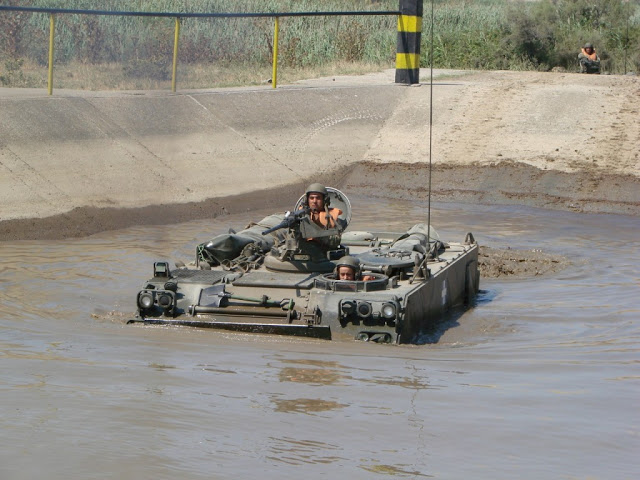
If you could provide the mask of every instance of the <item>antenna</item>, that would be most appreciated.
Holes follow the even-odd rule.
[[[422,267],[427,265],[430,253],[431,253],[431,206],[432,150],[432,135],[433,113],[433,55],[434,49],[433,45],[434,33],[434,0],[431,0],[431,21],[430,44],[430,51],[429,55],[430,59],[430,81],[429,104],[429,156],[428,183],[428,203],[427,226],[427,243],[428,249],[426,254],[414,272],[419,272]],[[409,284],[412,284],[417,274],[415,273],[409,280]],[[426,268],[425,270],[425,278],[426,276]]]
[[[431,206],[432,162],[432,135],[433,113],[433,55],[434,49],[433,45],[434,33],[434,0],[431,0],[431,18],[430,41],[430,89],[429,135],[429,159],[428,182],[428,211],[427,226],[428,228],[427,233],[428,247],[430,251],[431,213]]]

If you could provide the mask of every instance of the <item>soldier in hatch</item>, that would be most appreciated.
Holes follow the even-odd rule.
[[[319,183],[312,183],[305,192],[306,200],[302,207],[308,206],[310,210],[309,217],[311,221],[317,225],[326,229],[333,228],[338,228],[342,230],[340,218],[339,218],[342,213],[340,209],[330,207],[330,199],[326,187]]]
[[[319,183],[313,183],[305,190],[305,199],[301,208],[309,207],[308,219],[317,226],[326,230],[335,229],[339,232],[335,235],[319,238],[306,238],[306,241],[315,242],[328,249],[333,249],[338,247],[340,243],[341,237],[340,233],[344,230],[346,223],[341,216],[343,212],[339,209],[330,207],[330,197],[327,188]]]
[[[341,258],[336,264],[336,268],[335,272],[337,280],[358,281],[368,281],[376,279],[371,275],[364,275],[362,274],[359,260],[352,256],[348,255]]]

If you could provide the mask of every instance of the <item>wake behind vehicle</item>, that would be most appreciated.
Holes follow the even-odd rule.
[[[301,197],[293,211],[282,215],[272,215],[238,232],[231,231],[197,246],[194,261],[187,265],[181,263],[172,269],[167,261],[154,262],[153,277],[146,281],[136,298],[137,314],[129,323],[176,325],[259,333],[293,335],[325,339],[353,339],[389,343],[420,343],[421,336],[432,331],[451,307],[470,301],[479,289],[478,246],[470,232],[461,243],[444,243],[424,224],[413,225],[404,232],[369,231],[345,232],[351,218],[351,205],[346,195],[337,189],[326,188],[326,202],[342,212],[336,226],[322,227],[311,221],[305,194]],[[358,275],[352,280],[339,280],[336,266],[348,255],[357,259]]]

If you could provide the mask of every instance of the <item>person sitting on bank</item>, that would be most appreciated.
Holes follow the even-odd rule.
[[[355,281],[368,281],[376,279],[371,275],[362,275],[360,263],[358,259],[350,255],[346,255],[339,260],[336,264],[335,275],[336,273],[336,279],[340,280]]]
[[[600,60],[594,47],[592,43],[586,43],[578,55],[578,59],[580,64],[580,73],[599,73],[600,69]]]

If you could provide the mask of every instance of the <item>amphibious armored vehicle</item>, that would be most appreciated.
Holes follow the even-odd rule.
[[[444,243],[435,232],[424,224],[413,225],[404,232],[347,231],[351,216],[351,204],[345,193],[333,188],[326,188],[331,206],[341,210],[342,228],[322,228],[310,221],[304,194],[293,210],[283,215],[272,215],[237,232],[231,230],[197,246],[194,261],[188,264],[179,263],[172,269],[167,261],[154,262],[152,277],[144,283],[136,298],[137,314],[129,323],[176,325],[272,334],[295,335],[325,339],[352,339],[389,343],[420,343],[421,336],[431,331],[451,307],[470,301],[479,289],[478,246],[470,232],[461,243]],[[358,274],[353,280],[339,280],[336,266],[345,255],[355,257],[365,278]]]

